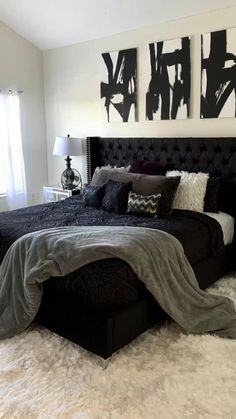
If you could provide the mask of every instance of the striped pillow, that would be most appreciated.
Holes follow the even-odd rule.
[[[161,198],[161,194],[144,195],[133,193],[135,192],[129,192],[128,201],[128,207],[127,211],[128,213],[139,214],[145,214],[153,216],[157,216],[157,211],[159,199]]]

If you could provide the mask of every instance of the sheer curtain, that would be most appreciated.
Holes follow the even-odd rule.
[[[6,91],[0,90],[0,147],[1,159],[0,167],[1,165],[0,174],[0,192],[6,194],[8,209],[14,209],[25,206],[27,203],[27,199],[25,177],[25,170],[22,146],[20,118],[20,104],[19,93],[15,91]]]

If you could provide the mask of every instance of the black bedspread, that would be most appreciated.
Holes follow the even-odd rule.
[[[156,218],[128,215],[118,215],[93,208],[84,207],[81,196],[74,196],[63,201],[25,208],[0,214],[0,262],[11,244],[19,237],[30,232],[57,226],[74,225],[112,225],[124,225],[154,228],[165,231],[175,236],[182,243],[186,255],[192,266],[201,260],[211,255],[218,256],[224,252],[223,235],[220,225],[213,219],[202,214],[184,210],[175,210],[171,216]],[[143,287],[129,266],[124,262],[117,259],[103,260],[86,266],[64,278],[49,280],[46,285],[53,292],[76,294],[82,299],[92,301],[99,304],[105,304],[109,301],[111,305],[131,302],[136,300]]]
[[[223,235],[220,225],[213,219],[203,214],[185,210],[175,210],[171,216],[157,218],[129,215],[119,215],[90,207],[84,207],[81,196],[74,196],[63,201],[24,208],[17,210],[0,213],[0,262],[11,244],[18,238],[27,233],[56,226],[75,225],[91,226],[92,225],[116,225],[146,227],[158,229],[165,231],[175,236],[182,243],[187,257],[191,264],[195,264],[209,255],[219,255],[224,251],[223,240]]]

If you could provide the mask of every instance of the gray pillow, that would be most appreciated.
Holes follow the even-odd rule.
[[[105,180],[103,183],[103,184],[107,183],[107,182],[110,178],[109,176],[116,173],[128,173],[128,171],[130,168],[130,166],[124,167],[114,167],[109,165],[105,165],[107,166],[97,167],[96,168],[93,175],[92,180],[90,184],[94,186],[102,186],[102,184],[100,184],[102,178],[106,179]]]
[[[167,215],[171,214],[172,210],[172,203],[174,199],[176,191],[180,181],[181,176],[172,177],[148,175],[132,173],[128,173],[113,171],[113,169],[109,170],[100,170],[92,179],[91,185],[101,186],[109,180],[126,183],[128,182],[132,182],[132,191],[138,194],[146,195],[161,194],[161,198],[159,202],[158,209],[158,214],[163,215]]]
[[[112,168],[108,169],[107,167],[103,169],[103,167],[98,170],[99,169],[96,169],[93,175],[92,180],[90,184],[94,186],[101,186],[107,183],[109,179],[110,180],[126,183],[129,182],[138,182],[139,178],[143,175],[139,174],[136,174],[130,173],[126,171],[118,170],[116,168]]]

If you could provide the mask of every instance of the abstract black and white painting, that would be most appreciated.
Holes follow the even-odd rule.
[[[224,30],[203,34],[201,37],[202,55],[201,66],[202,73],[201,86],[201,118],[211,118],[232,117],[236,117],[236,41],[236,28]]]
[[[188,118],[190,106],[190,36],[177,39],[164,41],[149,44],[149,49],[150,69],[151,77],[149,81],[148,90],[146,94],[146,120],[156,120],[183,119]]]
[[[107,121],[110,122],[132,122],[136,121],[137,106],[136,89],[137,65],[137,48],[129,49],[111,52],[102,54],[103,64],[104,62],[101,86],[101,97]]]

